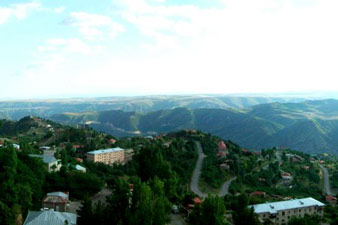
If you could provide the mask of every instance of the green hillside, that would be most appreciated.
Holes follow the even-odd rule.
[[[153,96],[131,97],[117,97],[95,98],[66,99],[19,101],[6,101],[0,102],[0,118],[6,119],[17,120],[30,115],[42,117],[46,117],[66,112],[71,113],[93,112],[97,111],[120,110],[127,112],[138,112],[143,113],[161,110],[179,108],[177,107],[196,108],[217,108],[221,109],[236,108],[243,108],[266,103],[279,102],[283,103],[290,102],[297,102],[304,101],[304,98],[294,97],[257,97],[243,96],[213,95],[188,95],[184,96]]]
[[[300,103],[274,103],[258,105],[243,109],[178,108],[167,110],[162,110],[146,113],[134,112],[112,111],[80,113],[67,113],[50,117],[52,120],[68,124],[75,124],[89,122],[94,129],[118,136],[148,135],[169,132],[184,129],[197,129],[204,132],[208,132],[226,139],[230,139],[240,144],[244,147],[254,149],[268,148],[274,146],[283,146],[311,153],[318,153],[323,152],[338,153],[338,108],[338,100],[318,100],[316,101],[307,101]]]

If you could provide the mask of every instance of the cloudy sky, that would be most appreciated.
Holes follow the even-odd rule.
[[[324,90],[337,90],[338,72],[338,0],[332,0],[112,0],[67,0],[31,1],[1,0],[0,5],[0,98],[19,98],[85,96],[207,93],[276,92]]]

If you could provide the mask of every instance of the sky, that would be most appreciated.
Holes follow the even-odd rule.
[[[17,99],[34,98],[94,96],[121,96],[163,94],[208,94],[325,91],[337,91],[338,71],[338,31],[337,27],[338,15],[338,0],[157,0],[39,0],[28,1],[0,0],[0,99]]]

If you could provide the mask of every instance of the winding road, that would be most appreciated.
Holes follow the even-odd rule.
[[[200,142],[196,142],[197,147],[198,151],[198,158],[195,169],[194,168],[193,174],[191,179],[191,183],[190,187],[192,192],[193,192],[197,195],[204,198],[205,196],[206,198],[207,194],[202,192],[199,188],[199,181],[201,173],[202,164],[204,159],[206,156],[203,152],[203,150]]]
[[[327,169],[322,165],[319,165],[323,173],[324,179],[324,190],[327,196],[328,195],[333,195],[331,190],[329,178],[329,174]]]
[[[192,192],[193,192],[197,195],[203,198],[207,197],[208,194],[203,192],[199,189],[199,180],[200,178],[203,161],[206,156],[203,152],[203,150],[200,142],[196,142],[196,144],[198,151],[198,158],[195,169],[194,168],[193,174],[191,180],[190,188]],[[229,192],[229,188],[232,181],[236,179],[236,177],[233,177],[225,182],[222,186],[218,194],[217,195],[221,197],[222,197],[228,194]]]

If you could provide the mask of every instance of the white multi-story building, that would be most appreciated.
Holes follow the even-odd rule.
[[[112,165],[115,163],[124,163],[125,161],[125,150],[121,148],[111,148],[109,149],[99,150],[91,151],[87,153],[87,160],[90,161],[97,162],[101,162],[105,164]]]
[[[297,199],[285,201],[275,202],[266,203],[253,205],[249,206],[249,207],[254,209],[254,211],[258,216],[261,221],[269,221],[274,224],[282,225],[283,224],[287,224],[292,217],[304,217],[305,214],[312,215],[316,215],[323,216],[323,209],[325,205],[321,202],[309,197],[310,198]]]

